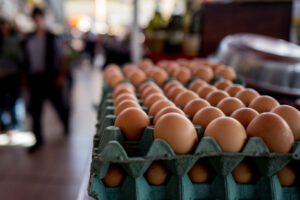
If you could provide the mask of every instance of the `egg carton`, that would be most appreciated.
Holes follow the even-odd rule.
[[[241,153],[226,153],[221,151],[221,149],[214,139],[209,137],[203,137],[203,132],[198,125],[196,128],[200,141],[192,154],[184,155],[176,155],[168,143],[163,140],[153,138],[153,126],[147,127],[139,141],[126,141],[118,127],[110,126],[105,129],[98,147],[94,147],[89,192],[91,195],[98,199],[279,199],[299,199],[299,187],[281,187],[277,177],[275,173],[287,164],[291,162],[299,169],[300,161],[300,146],[299,141],[295,143],[292,153],[284,154],[270,153],[263,141],[259,138],[250,138]],[[158,160],[163,163],[170,173],[169,179],[165,185],[161,186],[150,186],[143,176],[153,161]],[[257,182],[249,184],[237,184],[232,177],[231,172],[244,159],[250,160],[255,170],[259,176]],[[191,182],[187,174],[190,169],[199,160],[203,160],[210,165],[214,172],[215,176],[210,183],[202,184],[195,184]],[[125,178],[121,186],[116,188],[109,188],[104,185],[101,180],[105,175],[108,168],[111,163],[115,164],[118,163],[125,172]]]

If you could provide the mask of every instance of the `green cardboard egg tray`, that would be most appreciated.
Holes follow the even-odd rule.
[[[110,98],[112,94],[107,94],[107,99],[102,100],[100,122],[97,126],[97,132],[94,139],[93,159],[91,167],[91,173],[89,189],[89,194],[97,199],[272,199],[293,200],[300,199],[300,191],[299,182],[292,187],[281,187],[281,186],[275,173],[291,161],[299,170],[300,164],[300,143],[296,142],[291,153],[286,154],[270,153],[262,139],[258,138],[250,138],[241,153],[224,153],[214,139],[209,137],[203,137],[203,131],[200,126],[195,126],[199,139],[199,143],[192,154],[184,155],[176,155],[168,143],[163,140],[153,138],[153,126],[147,127],[139,141],[127,141],[122,134],[118,127],[113,126],[115,121],[113,102]],[[204,159],[211,166],[215,174],[214,178],[209,183],[197,184],[191,182],[187,174],[188,172],[197,161]],[[250,160],[255,171],[258,175],[257,182],[249,184],[239,184],[235,182],[231,174],[232,171],[243,159]],[[158,160],[163,163],[170,173],[167,183],[162,186],[155,186],[149,185],[144,175],[151,163]],[[119,164],[125,173],[125,177],[121,186],[114,188],[106,187],[101,180],[105,175],[110,164]],[[143,109],[147,112],[147,107]]]

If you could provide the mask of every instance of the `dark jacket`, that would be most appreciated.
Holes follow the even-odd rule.
[[[57,50],[57,39],[58,39],[56,35],[48,31],[46,31],[46,52],[45,50],[46,56],[45,63],[46,71],[45,73],[49,76],[53,78],[54,81],[58,73],[58,68],[56,60]],[[23,50],[24,54],[24,59],[23,70],[28,73],[31,65],[28,54],[29,54],[26,47],[28,42],[30,39],[32,37],[36,34],[34,33],[30,33],[24,40],[22,43]]]

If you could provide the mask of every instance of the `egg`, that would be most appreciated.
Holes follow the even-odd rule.
[[[116,72],[119,72],[120,70],[119,66],[115,64],[109,64],[109,66],[108,64],[104,70],[104,77],[107,77],[112,74]]]
[[[180,86],[178,87],[182,86],[183,87],[181,83],[180,82],[176,80],[171,80],[173,81],[169,81],[164,87],[164,91],[166,94],[170,91],[169,90],[176,86]]]
[[[214,64],[212,67],[213,71],[215,72],[221,69],[221,68],[225,68],[225,66],[220,64]]]
[[[295,140],[300,140],[300,112],[296,108],[286,105],[281,105],[277,107],[276,107],[271,110],[271,112],[278,114],[280,116],[286,121],[293,133]]]
[[[219,145],[223,152],[240,152],[242,149],[247,139],[247,135],[245,130],[243,126],[236,120],[232,118],[228,117],[220,117],[215,119],[210,123],[209,123],[205,130],[204,135],[206,137],[208,136],[214,138]]]
[[[186,85],[189,81],[191,79],[192,75],[189,69],[185,68],[181,67],[183,68],[178,69],[174,74],[174,77],[184,85]]]
[[[214,91],[208,94],[205,98],[212,106],[216,106],[221,100],[227,97],[229,97],[228,93],[224,91],[220,90],[215,90],[217,91]]]
[[[246,184],[251,182],[253,178],[254,174],[252,169],[249,164],[245,161],[243,161],[232,171],[232,175],[235,181],[236,182],[242,184]]]
[[[156,102],[160,100],[164,100],[167,99],[163,94],[159,93],[155,93],[150,95],[144,100],[144,104],[143,104],[144,106],[149,108]]]
[[[176,113],[168,113],[164,115],[159,119],[154,127],[154,138],[157,139],[162,139],[166,141],[172,148],[176,154],[185,154],[190,153],[194,149],[198,142],[198,137],[196,131],[196,130],[190,120],[189,120],[184,116],[180,114]]]
[[[145,90],[150,87],[157,87],[157,85],[153,82],[151,81],[147,81],[143,83],[139,86],[138,91],[139,94],[142,94],[144,91]]]
[[[232,117],[239,121],[245,128],[246,129],[250,123],[255,117],[259,115],[259,114],[256,110],[249,108],[240,108],[236,110],[231,114],[231,118]]]
[[[287,187],[294,185],[294,184],[296,181],[296,172],[290,165],[286,165],[286,166],[282,168],[282,169],[277,172],[277,174],[279,181],[282,186]]]
[[[208,84],[204,81],[199,79],[200,80],[196,80],[191,83],[190,84],[188,88],[188,89],[193,91],[196,92],[197,92],[198,89],[202,87],[207,85]]]
[[[127,100],[132,100],[138,103],[139,103],[139,102],[135,95],[127,93],[123,94],[121,94],[115,99],[114,100],[113,106],[117,107],[122,101]]]
[[[210,93],[217,90],[214,86],[208,85],[206,86],[204,86],[198,89],[196,93],[200,96],[198,97],[204,98]]]
[[[174,77],[178,70],[180,70],[180,66],[176,63],[170,63],[167,69],[168,74],[173,77]]]
[[[114,88],[120,83],[124,80],[124,77],[121,72],[118,72],[114,73],[106,77],[105,78],[105,79],[107,83],[110,88]]]
[[[141,70],[135,70],[134,72],[130,73],[129,77],[128,78],[133,84],[136,88],[137,87],[147,79],[145,72],[144,72]]]
[[[205,107],[206,107],[210,106],[209,102],[205,100],[200,98],[195,98],[197,99],[194,99],[190,101],[185,105],[183,110],[185,114],[189,115],[191,118],[191,120],[194,116],[196,112]]]
[[[150,59],[145,59],[140,62],[138,67],[144,71],[145,71],[150,68],[152,68],[154,64],[153,63]]]
[[[223,112],[219,109],[215,107],[209,106],[207,107],[205,107],[197,111],[193,118],[193,124],[199,125],[204,129],[206,129],[207,125],[212,121],[217,118],[225,116]]]
[[[152,185],[163,185],[166,181],[168,176],[168,172],[165,167],[161,163],[157,162],[153,162],[155,163],[152,163],[146,172],[146,178],[149,184]]]
[[[178,94],[174,100],[175,105],[183,109],[186,104],[190,101],[199,97],[195,92],[189,90],[185,90],[187,91],[184,91]]]
[[[292,132],[287,123],[278,115],[273,113],[267,112],[259,115],[253,119],[250,123],[247,128],[247,133],[249,137],[261,137],[271,152],[284,153],[288,153],[292,149],[294,141],[294,137]]]
[[[209,83],[213,80],[214,76],[213,70],[211,68],[207,67],[198,67],[198,68],[194,70],[193,75],[194,76],[200,78],[208,83]]]
[[[108,187],[116,187],[120,186],[123,180],[123,172],[120,167],[114,165],[110,165],[106,174],[102,180],[104,184]]]
[[[222,110],[225,115],[229,116],[236,110],[240,108],[245,107],[245,106],[238,98],[232,97],[227,97],[223,99],[217,104],[217,107],[221,110]]]
[[[258,92],[253,89],[246,88],[246,89],[240,91],[234,96],[240,99],[246,106],[250,106],[249,105],[252,101],[254,99],[259,96],[260,96]]]
[[[168,76],[167,72],[166,72],[162,69],[157,68],[159,69],[155,71],[151,76],[151,77],[155,82],[157,85],[162,86],[163,86],[166,81],[168,80]]]
[[[215,74],[216,72],[216,76],[223,77],[225,79],[232,81],[234,81],[236,78],[237,77],[235,72],[232,68],[226,67],[222,68],[218,68],[220,69],[216,70]]]
[[[185,113],[180,109],[176,107],[172,106],[167,106],[169,107],[165,107],[158,112],[157,113],[154,118],[153,122],[154,126],[156,123],[160,118],[161,117],[165,114],[170,113],[174,113],[183,114],[181,115],[185,116]]]
[[[151,108],[149,110],[148,115],[155,117],[158,112],[162,109],[169,106],[175,106],[171,101],[167,100],[160,100],[156,102],[151,106]]]
[[[122,89],[114,90],[113,95],[113,99],[115,99],[120,95],[126,93],[135,95],[135,94],[131,89],[127,88],[120,88]]]
[[[181,86],[175,86],[177,87],[172,87],[174,88],[170,89],[167,95],[169,99],[174,100],[179,93],[186,91],[186,89]]]
[[[262,95],[264,96],[259,96],[252,100],[250,104],[249,103],[249,107],[254,109],[260,113],[267,112],[269,112],[274,108],[280,105],[277,100],[276,100],[272,97]]]
[[[214,84],[216,88],[221,89],[219,90],[224,90],[228,87],[234,84],[230,81],[225,79],[226,80],[223,80],[219,81]]]
[[[131,64],[127,63],[129,64],[124,64],[122,68],[122,70],[125,76],[128,77],[130,73],[131,74],[136,68],[133,64]]]
[[[244,89],[245,88],[240,85],[235,84],[230,86],[229,86],[224,90],[232,97],[233,97],[240,91]]]
[[[135,87],[130,83],[123,82],[123,83],[118,84],[113,91],[114,93],[119,91],[120,90],[125,89],[123,88],[129,89],[133,92],[135,92]]]
[[[142,135],[145,128],[150,125],[150,121],[149,118],[145,112],[141,109],[133,107],[129,107],[121,112],[117,117],[114,125],[120,128],[121,131],[127,140],[135,141],[139,140]]]
[[[188,175],[190,179],[193,183],[206,183],[208,181],[209,177],[209,172],[207,168],[204,164],[197,162],[195,164],[188,173]]]
[[[163,92],[160,88],[156,87],[150,87],[146,88],[143,92],[142,94],[141,92],[141,99],[145,100],[147,97],[155,93],[163,94]]]
[[[125,100],[121,102],[120,102],[116,108],[115,107],[114,115],[116,115],[116,116],[120,114],[121,112],[127,108],[132,107],[140,108],[140,106],[136,101],[130,100]]]

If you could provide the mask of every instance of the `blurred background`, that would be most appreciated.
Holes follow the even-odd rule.
[[[151,58],[155,63],[163,59],[173,60],[181,58],[213,57],[217,51],[220,43],[226,36],[239,33],[253,33],[284,40],[300,45],[300,0],[282,0],[237,0],[95,0],[0,0],[0,164],[0,199],[66,199],[88,199],[86,193],[88,181],[92,142],[96,121],[96,107],[100,102],[102,83],[102,69],[109,63],[123,64],[129,62],[137,63],[143,57]]]

